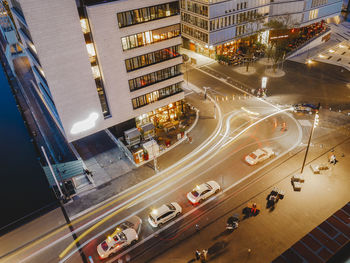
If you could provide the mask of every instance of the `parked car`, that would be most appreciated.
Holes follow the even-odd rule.
[[[153,209],[151,213],[149,215],[148,220],[151,226],[154,227],[162,226],[165,223],[174,218],[178,216],[182,213],[182,209],[180,205],[175,202],[171,202],[173,203],[165,204],[156,209]]]
[[[267,147],[263,147],[265,148],[258,149],[246,156],[245,157],[245,161],[250,165],[254,165],[267,159],[274,155],[274,153],[272,149]]]
[[[192,191],[187,194],[187,197],[190,202],[195,205],[203,201],[208,198],[214,194],[218,193],[220,190],[220,186],[217,182],[213,181],[209,181],[207,182],[196,186]]]
[[[99,255],[100,259],[104,259],[124,248],[128,246],[136,243],[138,239],[138,234],[140,233],[142,221],[139,217],[134,216],[117,226],[115,230],[112,234],[108,236],[106,240],[105,240],[97,246],[97,251]]]

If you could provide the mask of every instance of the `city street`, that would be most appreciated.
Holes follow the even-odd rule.
[[[149,263],[233,263],[343,263],[350,246],[350,24],[342,17],[350,8],[341,1],[235,1],[231,0],[197,1],[66,0],[62,1],[30,0],[0,0],[0,56],[4,73],[1,80],[12,93],[4,110],[2,163],[5,167],[2,180],[5,221],[0,227],[0,263]]]
[[[209,65],[196,69],[192,68],[189,80],[189,88],[204,87],[210,87],[207,92],[217,103],[212,112],[219,121],[213,135],[177,163],[163,170],[155,176],[117,196],[102,206],[76,219],[72,223],[78,237],[80,246],[86,257],[98,262],[99,260],[96,250],[97,245],[113,232],[116,226],[133,215],[139,216],[143,222],[140,238],[137,244],[104,261],[111,262],[117,259],[134,259],[140,262],[148,260],[182,240],[192,235],[197,223],[201,228],[221,218],[234,208],[236,209],[253,198],[257,194],[253,187],[271,187],[271,182],[278,182],[285,174],[269,178],[268,172],[282,165],[287,165],[291,158],[300,159],[304,148],[301,143],[306,143],[311,126],[312,116],[290,114],[290,104],[282,105],[282,111],[270,102],[250,96],[247,88],[238,85],[233,81],[215,71]],[[62,226],[40,240],[0,260],[2,262],[16,262],[20,260],[27,262],[59,262],[58,255],[62,252],[62,262],[77,262],[82,260],[66,226]],[[147,221],[148,215],[153,209],[165,203],[177,201],[183,207],[182,215],[159,229],[152,228]],[[186,198],[186,194],[197,185],[210,180],[216,180],[223,190],[199,206],[193,207]],[[269,146],[277,154],[270,159],[251,167],[244,162],[244,157],[258,148]],[[329,127],[321,125],[314,134],[314,139],[323,139],[330,131]],[[293,170],[300,165],[294,162],[288,169]],[[203,95],[198,95],[204,100]]]

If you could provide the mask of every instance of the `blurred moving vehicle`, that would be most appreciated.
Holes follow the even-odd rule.
[[[133,216],[126,221],[117,226],[115,231],[110,235],[101,243],[97,247],[97,251],[99,255],[100,259],[104,259],[117,252],[123,248],[136,243],[138,239],[138,234],[140,233],[141,229],[142,220],[137,216]]]
[[[156,209],[153,209],[151,213],[149,215],[148,220],[151,226],[154,227],[162,226],[165,223],[174,218],[182,213],[182,209],[180,205],[176,202],[173,202],[169,204],[165,204],[160,207]]]
[[[297,104],[293,105],[294,111],[295,112],[307,113],[311,114],[317,110],[318,110],[318,106],[317,106],[313,104],[305,103],[300,103],[302,104]]]
[[[274,153],[272,149],[268,147],[263,147],[265,148],[258,149],[246,156],[245,157],[245,161],[250,165],[254,165],[267,159],[274,155]]]
[[[198,185],[190,192],[187,195],[188,200],[194,205],[195,205],[201,202],[220,191],[220,186],[217,182],[213,181],[208,181],[208,182]]]

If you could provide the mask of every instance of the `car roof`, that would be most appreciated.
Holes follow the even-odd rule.
[[[169,211],[170,211],[170,210],[166,204],[164,204],[158,208],[157,209],[158,212],[156,216],[162,215],[163,214]]]
[[[254,151],[254,154],[258,156],[263,155],[261,154],[266,154],[266,152],[262,149],[256,149],[258,150]]]
[[[194,190],[195,190],[199,193],[201,193],[206,190],[208,190],[208,184],[206,183],[204,183],[198,186],[196,186]]]

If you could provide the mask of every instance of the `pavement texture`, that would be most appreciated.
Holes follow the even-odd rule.
[[[93,173],[94,180],[104,180],[108,182],[99,185],[91,191],[81,194],[72,202],[65,204],[65,208],[71,219],[85,210],[98,205],[102,202],[155,175],[154,167],[152,162],[137,168],[134,167],[117,146],[108,136],[104,131],[92,135],[76,146],[81,156]],[[190,153],[209,137],[216,127],[217,121],[214,117],[214,104],[208,100],[204,100],[203,95],[196,92],[187,92],[186,101],[198,109],[199,109],[199,119],[196,125],[189,134],[192,138],[192,143],[184,142],[173,149],[158,157],[157,162],[159,169],[162,170],[177,162]]]
[[[304,151],[301,151],[287,160],[266,171],[261,175],[259,180],[251,183],[248,188],[239,188],[233,193],[234,199],[234,204],[241,204],[238,206],[228,203],[224,206],[220,207],[217,212],[218,216],[216,220],[207,223],[205,217],[198,221],[199,231],[194,226],[187,230],[192,232],[192,236],[184,240],[178,237],[176,243],[169,242],[168,246],[173,245],[171,249],[167,250],[161,255],[148,261],[151,262],[193,262],[195,249],[208,249],[209,253],[208,262],[271,262],[300,239],[324,221],[331,215],[348,203],[350,196],[349,188],[350,180],[348,173],[350,166],[350,139],[341,132],[335,132],[319,137],[314,141],[309,153],[307,164],[304,171],[305,181],[300,192],[294,192],[291,183],[291,176],[299,171],[294,167],[300,167],[304,156]],[[261,208],[260,214],[255,217],[245,219],[240,222],[238,228],[232,233],[226,232],[225,227],[227,218],[233,214],[239,214],[242,220],[242,210],[246,207],[248,202],[257,202]],[[328,163],[328,153],[333,148],[339,162],[327,172],[314,175],[308,165],[313,164]],[[285,190],[285,197],[277,203],[275,209],[270,210],[265,208],[267,197],[274,187]]]
[[[350,235],[350,202],[337,211],[325,221],[315,228],[277,258],[272,262],[275,263],[300,262],[306,261],[311,262],[326,262],[343,247],[344,250],[347,243],[349,245]]]

